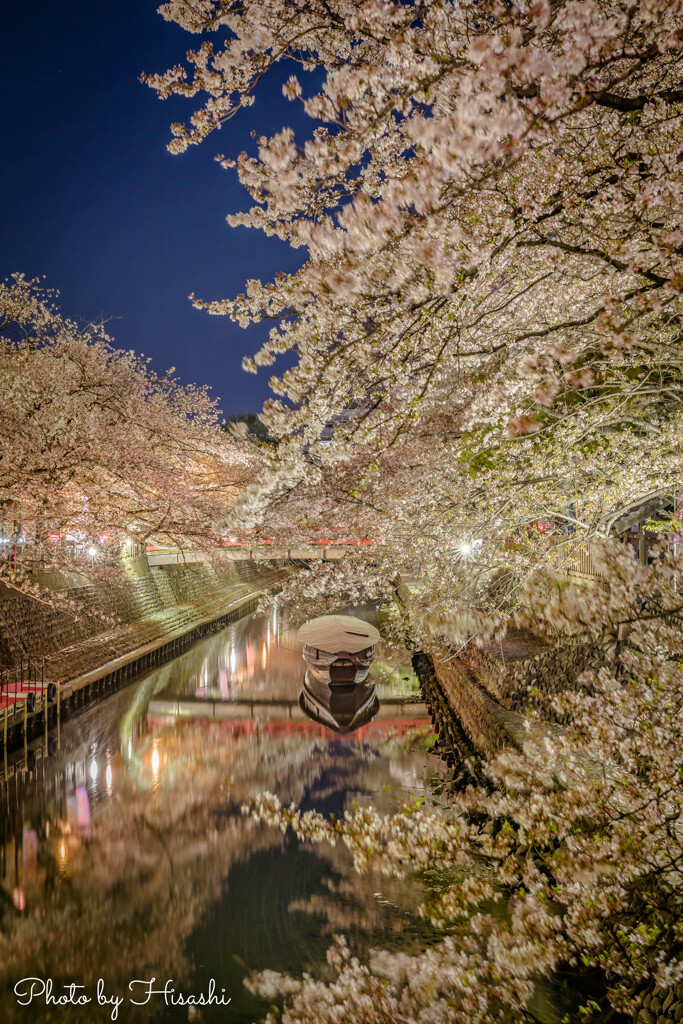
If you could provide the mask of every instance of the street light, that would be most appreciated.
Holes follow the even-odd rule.
[[[459,551],[462,559],[466,559],[472,555],[482,547],[483,541],[482,539],[476,539],[469,542],[463,542],[459,547]]]

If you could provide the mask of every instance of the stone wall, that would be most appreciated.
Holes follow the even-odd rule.
[[[432,658],[420,652],[413,656],[413,667],[419,680],[423,696],[438,738],[433,751],[441,757],[453,771],[455,778],[467,782],[474,780],[480,782],[484,779],[480,770],[481,756],[463,729],[437,676]]]
[[[635,1018],[636,1024],[677,1024],[683,1020],[683,982],[669,988],[657,986],[644,996],[641,1007]]]
[[[56,599],[54,605],[25,596],[5,596],[0,602],[0,665],[7,668],[27,659],[44,662],[45,679],[64,681],[74,678],[128,652],[214,616],[218,617],[226,606],[249,593],[276,585],[294,570],[281,560],[257,565],[249,559],[218,565],[203,563],[151,569],[137,560],[133,572],[113,583],[85,582],[50,591]]]
[[[510,668],[505,662],[492,656],[489,652],[476,645],[473,641],[471,642],[459,652],[462,661],[473,674],[486,688],[493,697],[500,700]]]
[[[448,661],[435,661],[434,668],[437,678],[454,713],[475,749],[487,757],[492,757],[505,747],[515,744],[508,728],[508,716],[501,706],[478,681],[461,660],[455,657]]]
[[[527,736],[523,717],[507,709],[489,694],[464,663],[455,657],[448,661],[437,661],[421,653],[414,657],[413,664],[419,679],[423,694],[439,737],[437,751],[454,771],[455,776],[468,777],[487,782],[480,766],[483,759],[493,757],[505,748],[520,748]]]
[[[509,709],[525,713],[535,710],[546,720],[565,723],[567,717],[557,713],[553,706],[552,697],[566,691],[582,692],[586,690],[579,677],[586,671],[597,671],[606,664],[606,652],[603,646],[596,643],[587,643],[567,645],[545,651],[516,667],[505,679],[501,692],[501,699]]]
[[[580,691],[584,688],[578,680],[584,671],[597,671],[606,664],[608,653],[603,645],[592,642],[565,644],[558,647],[550,647],[538,637],[528,634],[526,641],[520,640],[521,631],[513,630],[510,637],[505,637],[499,649],[480,647],[472,641],[459,652],[460,659],[493,697],[510,711],[523,714],[536,713],[545,720],[564,724],[565,718],[554,709],[552,697],[566,691]]]

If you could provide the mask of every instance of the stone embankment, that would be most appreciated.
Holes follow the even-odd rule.
[[[529,714],[533,712],[545,720],[564,724],[567,718],[557,713],[552,703],[553,696],[569,691],[582,691],[581,676],[585,671],[597,671],[605,664],[607,652],[603,646],[594,642],[578,642],[550,648],[542,639],[527,631],[510,629],[502,642],[481,647],[470,642],[459,656],[492,695],[511,711]]]
[[[637,1024],[679,1024],[683,1019],[683,983],[679,983],[669,988],[661,986],[656,986],[644,996],[641,1007],[635,1018]]]
[[[492,757],[506,747],[520,748],[528,734],[525,716],[504,699],[508,677],[517,672],[523,673],[525,667],[545,644],[530,633],[511,631],[502,644],[483,649],[471,644],[440,659],[433,659],[422,654],[416,660],[415,667],[439,735],[438,750],[456,774],[482,781],[480,766],[482,758]]]
[[[472,778],[480,782],[484,781],[480,768],[481,754],[463,727],[458,717],[453,711],[453,707],[449,696],[437,675],[433,660],[422,652],[413,655],[413,668],[420,681],[421,689],[437,735],[437,741],[434,752],[440,755],[453,771],[455,779]]]
[[[49,703],[45,692],[37,699],[34,711],[27,715],[22,702],[17,706],[10,704],[0,739],[6,729],[10,746],[20,733],[30,732],[40,718],[47,721],[70,705],[79,705],[184,649],[189,643],[255,608],[259,595],[280,585],[297,567],[281,560],[257,564],[247,558],[216,565],[205,563],[150,568],[144,556],[127,565],[125,577],[109,583],[93,582],[75,575],[55,577],[44,602],[6,589],[0,597],[0,677],[9,693],[19,671],[33,665],[33,677],[56,683],[60,700]]]
[[[439,747],[444,757],[459,775],[458,766],[474,777],[481,777],[477,767],[481,758],[491,757],[506,747],[521,749],[531,732],[540,729],[552,735],[566,720],[553,705],[553,697],[565,691],[581,691],[581,674],[588,670],[595,671],[605,664],[607,652],[595,643],[577,643],[553,649],[540,637],[526,630],[511,628],[503,640],[480,646],[472,642],[440,659],[433,659],[420,655],[416,668],[439,733]]]
[[[138,558],[136,568],[139,576],[104,584],[87,582],[54,592],[55,606],[21,595],[0,601],[0,664],[7,667],[21,660],[45,658],[45,678],[65,681],[137,648],[215,616],[238,598],[266,588],[284,578],[289,573],[282,562],[261,568],[249,560],[235,561],[219,567],[208,563],[147,570]]]

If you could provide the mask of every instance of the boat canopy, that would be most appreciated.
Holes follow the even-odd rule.
[[[313,619],[301,626],[298,633],[299,640],[309,647],[332,653],[342,652],[355,653],[375,645],[380,640],[380,634],[375,627],[363,620],[353,616],[332,614]]]

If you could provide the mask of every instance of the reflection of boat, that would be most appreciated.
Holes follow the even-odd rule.
[[[373,686],[354,687],[350,692],[341,692],[329,689],[329,693],[319,698],[308,688],[306,678],[299,699],[299,706],[312,719],[339,733],[349,733],[369,723],[375,716],[380,707]]]
[[[375,715],[379,707],[373,684],[367,682],[368,673],[374,657],[375,646],[381,636],[376,628],[363,620],[343,615],[329,615],[314,619],[302,626],[298,634],[303,646],[303,656],[307,666],[303,689],[299,702],[302,709],[312,718],[339,732],[350,732],[369,722]]]

